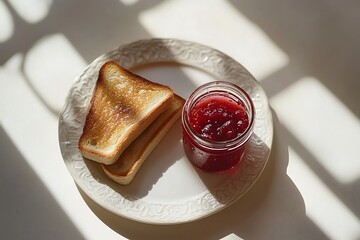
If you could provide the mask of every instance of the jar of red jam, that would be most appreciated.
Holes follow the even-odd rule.
[[[215,81],[203,85],[196,89],[189,97],[184,106],[182,114],[183,134],[183,144],[185,152],[189,160],[200,170],[211,173],[219,173],[229,171],[237,166],[240,162],[253,131],[255,112],[253,102],[247,93],[240,86],[224,81]]]

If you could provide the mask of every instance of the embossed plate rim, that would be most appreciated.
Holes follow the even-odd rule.
[[[215,213],[230,205],[245,194],[253,186],[265,167],[271,150],[273,131],[272,118],[266,95],[260,85],[242,65],[227,55],[215,49],[193,42],[174,39],[146,39],[122,45],[118,48],[95,59],[76,80],[70,89],[63,108],[59,117],[59,143],[62,155],[67,168],[77,185],[94,201],[106,209],[120,216],[140,222],[156,224],[175,224],[188,222],[203,218]],[[86,165],[77,148],[77,143],[81,133],[94,85],[97,78],[97,72],[101,65],[108,60],[116,60],[125,67],[129,68],[139,65],[155,62],[176,62],[195,67],[240,85],[247,91],[253,100],[256,108],[255,133],[251,140],[251,145],[236,173],[222,184],[213,189],[207,191],[194,197],[191,201],[179,204],[160,204],[152,202],[144,202],[131,196],[123,195],[110,187],[91,169],[91,165]],[[189,209],[190,204],[200,204],[200,208]]]

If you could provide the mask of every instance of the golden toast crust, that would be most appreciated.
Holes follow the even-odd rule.
[[[171,104],[173,97],[173,92],[169,87],[156,83],[150,81],[125,69],[112,60],[104,64],[100,69],[98,78],[90,104],[90,108],[85,123],[78,147],[84,157],[92,160],[106,164],[110,164],[114,163],[127,146],[139,135],[143,132],[148,125]]]

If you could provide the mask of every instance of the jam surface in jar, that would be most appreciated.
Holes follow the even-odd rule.
[[[242,101],[237,101],[237,102],[230,98],[225,96],[209,96],[200,100],[192,109],[190,113],[189,120],[191,128],[202,138],[212,141],[224,141],[233,139],[241,135],[247,128],[249,124],[248,116]]]
[[[201,86],[193,92],[185,104],[182,117],[183,125],[183,144],[186,155],[193,165],[204,172],[215,173],[220,173],[229,171],[235,168],[239,164],[247,146],[252,132],[254,121],[254,109],[253,104],[248,94],[242,88],[228,82],[216,81]]]

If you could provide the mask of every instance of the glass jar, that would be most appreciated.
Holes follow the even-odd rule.
[[[211,173],[219,173],[229,171],[237,166],[240,162],[253,131],[255,112],[253,102],[247,93],[240,86],[224,81],[215,81],[203,85],[196,89],[189,97],[184,106],[182,114],[183,138],[183,144],[186,155],[193,165],[203,171]]]

